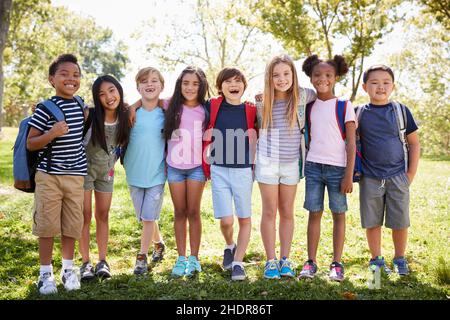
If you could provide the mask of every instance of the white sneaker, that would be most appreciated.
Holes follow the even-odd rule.
[[[49,272],[48,272],[41,275],[40,275],[37,286],[40,293],[41,294],[45,295],[50,294],[56,294],[57,292],[56,282],[55,282],[53,274]]]
[[[61,272],[61,281],[63,282],[64,286],[67,291],[77,290],[80,289],[81,285],[80,284],[80,280],[77,271],[74,269],[67,269]]]

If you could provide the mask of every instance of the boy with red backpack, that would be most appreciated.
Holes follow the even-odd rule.
[[[226,242],[222,265],[224,269],[231,270],[231,280],[245,280],[246,275],[242,261],[250,239],[251,227],[251,201],[253,181],[253,168],[257,134],[255,129],[256,117],[256,108],[253,104],[240,102],[247,85],[246,79],[241,71],[235,68],[224,68],[219,74],[216,81],[216,86],[219,92],[220,96],[209,100],[206,104],[206,109],[210,115],[209,124],[204,135],[202,163],[206,178],[211,178],[214,214],[215,218],[220,220],[221,231]],[[233,239],[233,201],[239,224],[239,230],[237,244]]]

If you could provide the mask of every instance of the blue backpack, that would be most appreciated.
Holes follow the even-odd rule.
[[[29,151],[27,148],[27,139],[30,129],[29,122],[33,116],[29,116],[22,120],[19,126],[19,130],[13,149],[13,165],[14,187],[19,190],[26,192],[33,193],[35,190],[35,175],[38,164],[45,158],[47,158],[47,167],[51,167],[51,153],[54,141],[49,144],[43,153],[39,156],[41,150]],[[46,100],[39,103],[55,118],[56,122],[65,121],[65,116],[62,110],[51,100]],[[73,97],[83,109],[85,107],[83,100],[78,96]]]
[[[347,106],[347,100],[341,100],[337,99],[335,108],[336,120],[343,140],[346,141],[346,137],[345,118]],[[359,136],[357,136],[356,141],[356,152],[354,170],[353,178],[353,182],[359,182],[361,177],[362,169],[362,161],[361,146]],[[311,111],[315,101],[311,102],[306,105],[305,141],[306,147],[308,150],[311,138],[311,123],[310,119]]]

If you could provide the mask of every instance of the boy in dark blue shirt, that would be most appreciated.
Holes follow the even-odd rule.
[[[404,147],[399,135],[398,117],[395,104],[389,101],[389,97],[395,87],[393,71],[389,67],[382,65],[377,65],[369,68],[363,75],[363,89],[368,93],[371,103],[363,107],[358,122],[358,129],[360,137],[363,160],[362,171],[363,175],[360,184],[360,210],[362,227],[366,229],[366,234],[372,257],[368,265],[374,270],[377,266],[388,273],[392,272],[386,265],[381,253],[381,229],[385,216],[385,226],[392,229],[392,235],[395,251],[395,256],[393,260],[394,270],[400,275],[407,275],[409,271],[408,265],[404,256],[407,242],[408,229],[410,225],[409,216],[409,187],[413,180],[417,170],[420,153],[420,147],[416,124],[408,108],[401,106],[397,106],[405,111],[406,140],[408,147],[407,155],[404,151]]]

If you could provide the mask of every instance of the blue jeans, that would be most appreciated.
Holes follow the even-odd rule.
[[[305,165],[306,186],[304,208],[311,212],[319,212],[324,210],[324,198],[325,186],[327,187],[329,202],[329,208],[334,213],[342,213],[346,212],[348,208],[347,205],[346,194],[342,194],[340,191],[340,185],[345,173],[345,167],[341,167],[330,165],[316,163],[307,161]]]

